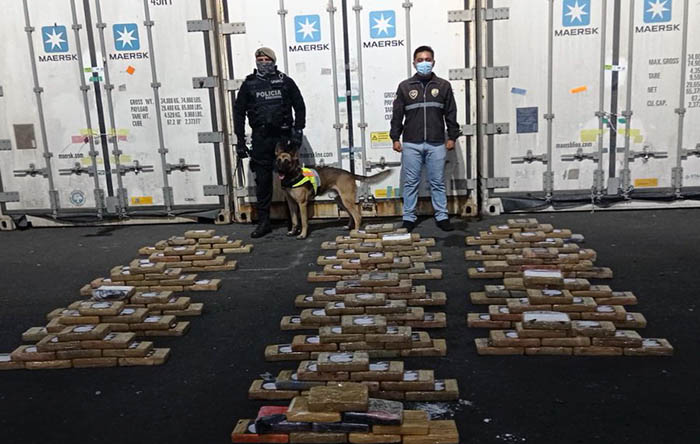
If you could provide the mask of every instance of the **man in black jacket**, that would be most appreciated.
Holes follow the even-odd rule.
[[[461,134],[456,117],[457,109],[452,89],[449,81],[439,78],[432,72],[435,62],[433,49],[427,46],[421,46],[415,50],[413,64],[417,71],[416,75],[400,83],[394,100],[390,135],[393,141],[393,149],[402,154],[402,162],[403,227],[411,231],[416,225],[416,208],[422,169],[425,165],[431,192],[431,199],[438,227],[445,231],[453,230],[448,218],[446,192],[444,177],[446,151],[454,149],[456,139]]]
[[[236,152],[239,158],[251,157],[250,166],[255,176],[258,220],[258,225],[251,235],[255,239],[271,232],[269,215],[273,191],[273,171],[275,156],[275,147],[280,140],[286,139],[290,141],[290,145],[298,149],[302,143],[305,124],[306,110],[303,98],[295,82],[277,69],[275,52],[270,48],[262,47],[255,52],[256,68],[253,73],[246,77],[239,91],[233,108],[234,132],[237,138]],[[246,115],[252,131],[252,151],[248,151],[245,140],[245,123]]]

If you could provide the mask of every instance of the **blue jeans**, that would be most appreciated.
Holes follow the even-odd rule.
[[[413,222],[417,220],[416,209],[418,197],[418,192],[423,166],[425,165],[430,188],[432,204],[435,211],[435,219],[439,221],[448,219],[446,192],[444,177],[446,154],[446,148],[444,144],[438,145],[427,144],[403,143],[401,160],[402,164],[402,174],[403,216],[403,220]]]

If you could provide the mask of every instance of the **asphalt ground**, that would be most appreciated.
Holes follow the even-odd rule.
[[[669,338],[677,353],[672,358],[607,357],[479,357],[472,339],[487,336],[486,330],[468,329],[464,320],[468,311],[485,311],[470,304],[466,295],[493,281],[467,279],[463,236],[504,220],[507,216],[456,224],[461,230],[448,233],[439,232],[431,219],[422,221],[417,230],[424,236],[435,236],[444,261],[433,265],[444,269],[444,279],[425,282],[430,290],[448,292],[448,329],[431,331],[431,336],[447,338],[448,354],[445,358],[407,359],[407,369],[435,369],[437,378],[458,378],[462,402],[449,405],[445,415],[456,419],[463,443],[527,442],[532,443],[688,443],[700,441],[700,421],[698,371],[700,360],[698,341],[700,314],[697,296],[700,239],[695,210],[536,214],[539,220],[586,235],[586,246],[598,252],[598,265],[613,267],[615,279],[595,282],[609,284],[616,290],[631,290],[638,296],[639,305],[629,310],[643,312],[649,323],[641,336]],[[315,223],[310,237],[303,241],[287,238],[281,224],[272,235],[255,241],[254,253],[237,256],[239,271],[209,274],[225,280],[221,292],[192,294],[193,300],[206,302],[203,316],[193,319],[190,332],[181,338],[156,338],[156,346],[173,348],[170,360],[164,366],[149,368],[77,369],[40,371],[8,371],[0,373],[0,443],[226,443],[237,419],[254,417],[261,402],[247,400],[248,385],[261,373],[294,368],[296,363],[265,363],[262,351],[267,344],[289,342],[294,333],[279,330],[282,315],[298,313],[292,302],[297,294],[310,293],[315,285],[305,282],[306,272],[320,269],[315,263],[322,242],[343,233],[340,221]],[[93,278],[106,275],[112,266],[126,263],[137,256],[137,248],[191,229],[195,225],[164,225],[111,228],[89,227],[0,232],[0,350],[9,352],[21,344],[19,335],[29,327],[45,325],[45,313],[79,299],[78,289]],[[218,233],[249,240],[250,225],[215,226]]]

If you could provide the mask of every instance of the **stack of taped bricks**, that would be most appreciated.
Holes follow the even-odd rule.
[[[163,256],[149,255],[149,259],[136,259],[127,267],[116,267],[112,269],[110,278],[97,278],[81,289],[81,295],[90,299],[76,301],[67,307],[55,309],[47,315],[48,323],[45,327],[31,327],[22,336],[23,341],[34,344],[21,346],[10,354],[0,354],[0,369],[27,369],[83,367],[103,367],[163,364],[168,357],[170,350],[153,348],[152,342],[133,340],[139,338],[182,336],[189,330],[190,322],[177,319],[201,315],[204,303],[193,303],[190,297],[174,294],[185,291],[215,291],[221,287],[221,279],[199,279],[193,274],[184,274],[181,268],[168,268],[173,258],[194,263],[216,255],[230,253],[216,246],[229,245],[238,252],[250,251],[250,246],[242,247],[240,241],[229,242],[225,236],[216,236],[213,229],[187,231],[183,237],[174,237],[165,242],[173,243],[162,249]],[[216,265],[199,263],[196,270],[209,271],[235,269],[235,263],[223,268]],[[65,337],[89,337],[89,340],[75,339],[64,341]],[[186,253],[173,249],[187,244]],[[151,246],[140,249],[142,254]],[[157,261],[163,257],[169,258],[164,261]]]
[[[469,269],[469,277],[487,279],[504,278],[503,285],[486,285],[484,292],[471,293],[470,297],[473,304],[488,305],[488,313],[469,313],[467,321],[470,327],[491,329],[488,338],[475,338],[478,353],[484,355],[523,355],[628,356],[664,356],[673,354],[673,348],[665,338],[643,338],[634,329],[647,327],[643,314],[626,311],[625,306],[638,304],[634,293],[614,291],[607,285],[591,285],[587,278],[612,278],[612,269],[593,266],[597,256],[594,250],[580,248],[583,237],[565,229],[554,229],[551,225],[538,223],[537,219],[509,219],[506,225],[492,226],[490,231],[466,238],[467,245],[480,245],[480,250],[468,250],[465,255],[466,261],[483,261],[483,266]]]
[[[398,443],[409,444],[459,444],[459,435],[455,422],[451,420],[430,420],[427,412],[419,410],[405,410],[402,402],[372,398],[367,386],[351,382],[340,382],[322,386],[313,387],[303,396],[295,396],[288,406],[264,406],[260,408],[256,419],[243,419],[238,421],[232,433],[232,442],[237,443],[313,443],[334,444],[339,443],[378,444]]]
[[[220,279],[197,279],[197,275],[190,273],[203,272],[231,271],[236,269],[237,261],[227,261],[226,254],[247,253],[252,252],[252,245],[243,245],[241,240],[229,240],[227,236],[216,236],[214,230],[194,230],[186,232],[184,236],[175,236],[157,243],[152,247],[144,247],[139,250],[139,254],[148,257],[135,259],[128,265],[117,266],[112,269],[109,278],[99,278],[81,288],[81,295],[90,296],[93,289],[106,285],[125,285],[134,286],[137,291],[155,292],[170,291],[174,292],[191,291],[214,291],[220,288],[221,283]]]
[[[295,301],[296,306],[303,309],[301,315],[283,317],[281,324],[282,330],[312,330],[314,335],[295,335],[291,343],[270,345],[264,350],[267,361],[301,361],[295,371],[282,370],[276,378],[269,375],[252,383],[249,392],[250,399],[292,399],[312,387],[343,381],[360,382],[368,386],[372,396],[383,399],[417,401],[451,401],[459,398],[457,381],[436,379],[432,370],[405,370],[403,361],[391,360],[412,357],[437,357],[446,355],[446,342],[442,339],[433,339],[426,331],[413,331],[414,328],[434,329],[446,327],[446,313],[424,312],[424,306],[443,306],[446,302],[446,294],[437,292],[428,292],[424,286],[414,286],[413,281],[378,266],[407,262],[407,268],[416,266],[427,259],[433,262],[441,261],[441,253],[426,251],[426,245],[434,246],[434,239],[420,239],[419,235],[396,231],[392,224],[368,225],[363,231],[353,231],[350,236],[341,239],[381,239],[390,243],[385,247],[373,245],[374,250],[361,252],[342,244],[334,256],[320,256],[317,262],[329,272],[329,265],[340,266],[332,271],[354,270],[357,279],[335,281],[335,287],[316,288],[312,295],[298,295]],[[425,276],[441,275],[434,270]],[[398,253],[412,253],[416,255],[398,256]],[[371,363],[372,359],[390,359]],[[356,248],[362,244],[350,241]],[[314,278],[319,275],[311,272],[310,277]]]

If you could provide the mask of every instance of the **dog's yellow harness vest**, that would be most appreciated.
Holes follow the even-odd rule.
[[[306,183],[311,183],[313,187],[315,193],[316,193],[321,184],[320,177],[317,171],[313,169],[309,168],[302,168],[302,172],[303,176],[299,181],[292,185],[292,187],[297,187],[301,186]]]

